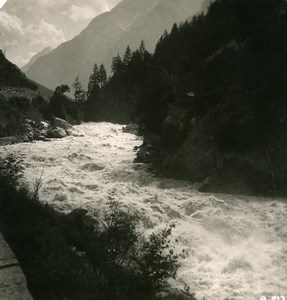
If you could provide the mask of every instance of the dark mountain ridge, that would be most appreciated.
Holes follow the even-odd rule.
[[[15,65],[8,60],[5,56],[4,52],[0,49],[0,87],[19,87],[28,88],[33,90],[37,90],[37,86],[30,80],[26,77],[24,73]]]

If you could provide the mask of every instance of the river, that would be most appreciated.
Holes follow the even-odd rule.
[[[186,257],[180,259],[181,266],[176,280],[171,283],[178,287],[189,286],[199,299],[260,299],[260,296],[287,296],[287,202],[282,199],[257,198],[231,195],[201,193],[196,190],[196,186],[184,181],[156,178],[148,170],[149,165],[133,164],[135,153],[133,148],[141,144],[141,139],[131,134],[122,132],[122,126],[108,123],[87,123],[75,127],[75,134],[64,139],[42,142],[19,144],[0,147],[0,154],[14,153],[23,154],[25,163],[25,179],[30,185],[42,175],[43,183],[40,194],[41,201],[46,201],[59,210],[67,212],[79,207],[86,208],[91,212],[104,208],[109,199],[117,200],[125,207],[139,211],[149,232],[163,227],[174,222],[176,226],[173,233],[178,242],[173,244],[177,251],[186,250]]]

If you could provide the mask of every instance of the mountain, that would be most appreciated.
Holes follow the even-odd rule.
[[[51,47],[47,47],[45,48],[41,51],[39,52],[31,58],[31,60],[26,65],[21,68],[21,69],[24,73],[28,71],[28,70],[31,66],[32,65],[34,64],[37,59],[41,57],[50,53],[53,49]]]
[[[19,124],[26,118],[38,117],[39,113],[34,110],[31,106],[32,101],[38,97],[38,88],[36,84],[28,79],[20,69],[6,58],[4,52],[0,49],[0,138],[4,136],[16,135],[19,131]]]
[[[110,11],[103,14],[92,20],[88,27],[72,40],[64,43],[47,55],[37,60],[28,70],[27,76],[52,89],[59,84],[67,84],[71,85],[78,75],[82,84],[87,85],[89,76],[92,71],[94,63],[104,63],[108,70],[110,67],[112,57],[118,53],[123,54],[128,44],[133,49],[137,48],[143,39],[145,42],[146,48],[150,51],[154,51],[155,46],[158,39],[165,30],[170,30],[174,23],[183,21],[187,18],[201,11],[202,0],[144,0],[124,0]]]
[[[48,131],[43,132],[42,126],[40,123],[43,119],[53,122],[53,118],[56,112],[61,112],[64,118],[75,124],[78,119],[79,110],[78,105],[64,94],[61,90],[56,94],[45,87],[27,78],[25,74],[14,64],[7,59],[4,52],[0,49],[0,146],[17,142],[30,141],[48,135]],[[61,137],[56,133],[53,137]],[[67,135],[63,133],[62,137]]]
[[[71,0],[58,1],[54,0],[49,1],[45,0],[31,0],[27,1],[17,0],[8,0],[0,10],[0,48],[5,49],[7,57],[14,63],[20,66],[27,64],[31,57],[43,49],[49,46],[54,48],[63,42],[71,39],[81,32],[89,23],[93,18],[100,14],[113,8],[120,0],[109,0],[101,1],[87,0],[83,1]]]
[[[23,71],[22,71],[14,64],[7,59],[3,51],[1,49],[0,52],[0,95],[5,95],[6,99],[15,96],[24,96],[29,94],[28,98],[32,98],[30,96],[36,97],[37,95],[41,95],[47,102],[54,92],[50,90],[44,86],[38,83],[27,78]]]
[[[8,60],[5,56],[4,52],[0,49],[0,88],[2,89],[6,87],[16,87],[27,88],[33,90],[37,90],[37,87],[35,83],[28,79],[27,78],[23,72],[15,65]]]

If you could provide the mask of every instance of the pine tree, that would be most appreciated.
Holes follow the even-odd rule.
[[[140,45],[139,50],[138,50],[142,60],[143,61],[146,57],[148,53],[148,52],[145,47],[144,41],[142,40]]]
[[[78,75],[73,84],[73,87],[75,91],[74,93],[75,101],[75,102],[80,103],[82,103],[86,101],[87,97],[87,95],[83,88],[83,87],[80,81]]]
[[[144,41],[142,40],[140,45],[139,50],[141,54],[145,54],[146,51]]]
[[[179,29],[178,30],[178,26],[175,22],[174,24],[171,31],[171,35],[174,35],[178,33]]]
[[[92,96],[95,92],[99,90],[99,68],[97,64],[95,63],[92,74],[90,76],[88,86],[88,98]]]
[[[123,64],[126,66],[129,64],[132,58],[132,52],[129,46],[128,45],[124,55],[123,60]]]
[[[119,54],[117,56],[112,59],[112,68],[111,66],[112,72],[113,74],[120,73],[123,69],[123,62]]]
[[[102,65],[101,63],[100,68],[98,72],[99,85],[100,87],[101,88],[106,85],[107,81],[107,73],[105,68],[103,64]]]

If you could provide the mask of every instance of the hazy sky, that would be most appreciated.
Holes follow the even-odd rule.
[[[28,62],[32,56],[48,46],[54,48],[63,42],[71,39],[82,31],[94,17],[113,8],[121,0],[26,0],[0,0],[0,7],[3,7],[0,11],[0,49],[6,50],[7,57],[19,66],[22,66]],[[8,2],[4,6],[4,2]]]
[[[7,0],[0,0],[0,9],[2,7]]]

